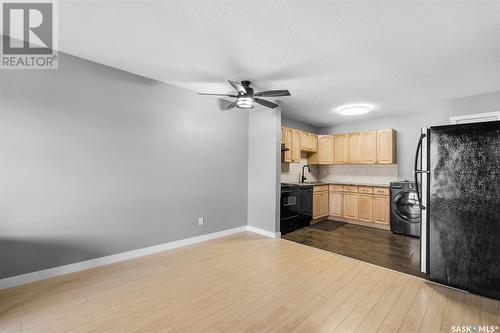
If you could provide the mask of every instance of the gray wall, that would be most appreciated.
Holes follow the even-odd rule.
[[[281,158],[280,135],[281,112],[278,108],[273,110],[267,109],[256,109],[250,112],[249,121],[249,147],[248,170],[248,225],[269,231],[273,233],[279,231],[280,160]]]
[[[459,115],[500,111],[500,92],[492,93],[447,101],[447,102],[426,105],[410,114],[403,116],[383,118],[374,121],[364,122],[361,121],[348,124],[321,128],[319,133],[324,134],[345,133],[373,129],[378,129],[393,128],[397,130],[397,150],[398,172],[400,178],[413,179],[414,157],[416,146],[420,132],[420,128],[424,126],[440,125],[449,124],[449,117]]]
[[[318,133],[319,129],[318,128],[301,122],[286,118],[282,116],[281,121],[281,126],[297,129],[308,132],[313,133]]]
[[[248,112],[221,112],[218,99],[198,96],[192,92],[60,53],[60,70],[5,71],[1,72],[0,120],[0,278],[7,277],[240,226],[247,225]],[[199,215],[207,218],[204,227],[196,225]]]

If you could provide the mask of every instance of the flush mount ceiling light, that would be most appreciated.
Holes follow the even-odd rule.
[[[373,106],[371,105],[364,104],[360,105],[345,105],[338,108],[337,107],[337,112],[338,112],[343,115],[349,116],[354,115],[359,115],[367,113],[373,110]]]

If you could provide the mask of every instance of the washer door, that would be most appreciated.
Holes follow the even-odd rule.
[[[393,200],[392,210],[398,217],[406,221],[414,223],[420,223],[421,212],[416,192],[414,191],[409,191],[407,192],[401,192],[396,195]]]

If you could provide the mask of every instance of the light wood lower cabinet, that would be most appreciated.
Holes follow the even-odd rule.
[[[320,218],[327,217],[329,213],[329,197],[328,186],[320,186],[313,189],[313,220]]]
[[[325,217],[328,216],[329,208],[329,192],[327,191],[323,191],[325,192],[321,192],[320,201],[320,211],[321,217]]]
[[[362,221],[371,222],[373,222],[374,210],[374,200],[373,196],[369,195],[359,195],[359,206],[358,219]]]
[[[358,219],[358,194],[346,193],[344,193],[343,206],[343,217],[351,219]]]
[[[313,219],[319,218],[321,214],[320,213],[320,194],[319,192],[317,193],[313,193],[313,211],[312,216],[313,214]]]
[[[330,191],[329,196],[329,215],[331,216],[342,217],[343,196],[343,194],[338,192],[332,191]]]
[[[331,184],[329,185],[319,185],[313,187],[313,201],[312,224],[327,216],[336,217],[341,221],[386,229],[388,229],[390,208],[389,207],[389,188],[366,186],[351,186]]]
[[[329,184],[329,200],[328,215],[333,218],[337,218],[341,221],[375,227],[384,229],[388,229],[390,213],[389,201],[389,189],[384,187],[345,185]],[[316,210],[319,215],[319,203]]]
[[[389,205],[389,197],[387,196],[374,196],[373,199],[373,207],[374,205],[373,212],[374,210],[373,216],[373,220],[374,222],[388,225],[389,223],[389,214],[390,210]]]

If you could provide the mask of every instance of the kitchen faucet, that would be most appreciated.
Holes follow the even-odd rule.
[[[311,171],[310,168],[307,164],[302,167],[302,172],[301,181],[299,182],[304,183],[306,180],[306,176],[305,178],[304,171],[304,170],[306,166],[310,174]]]

